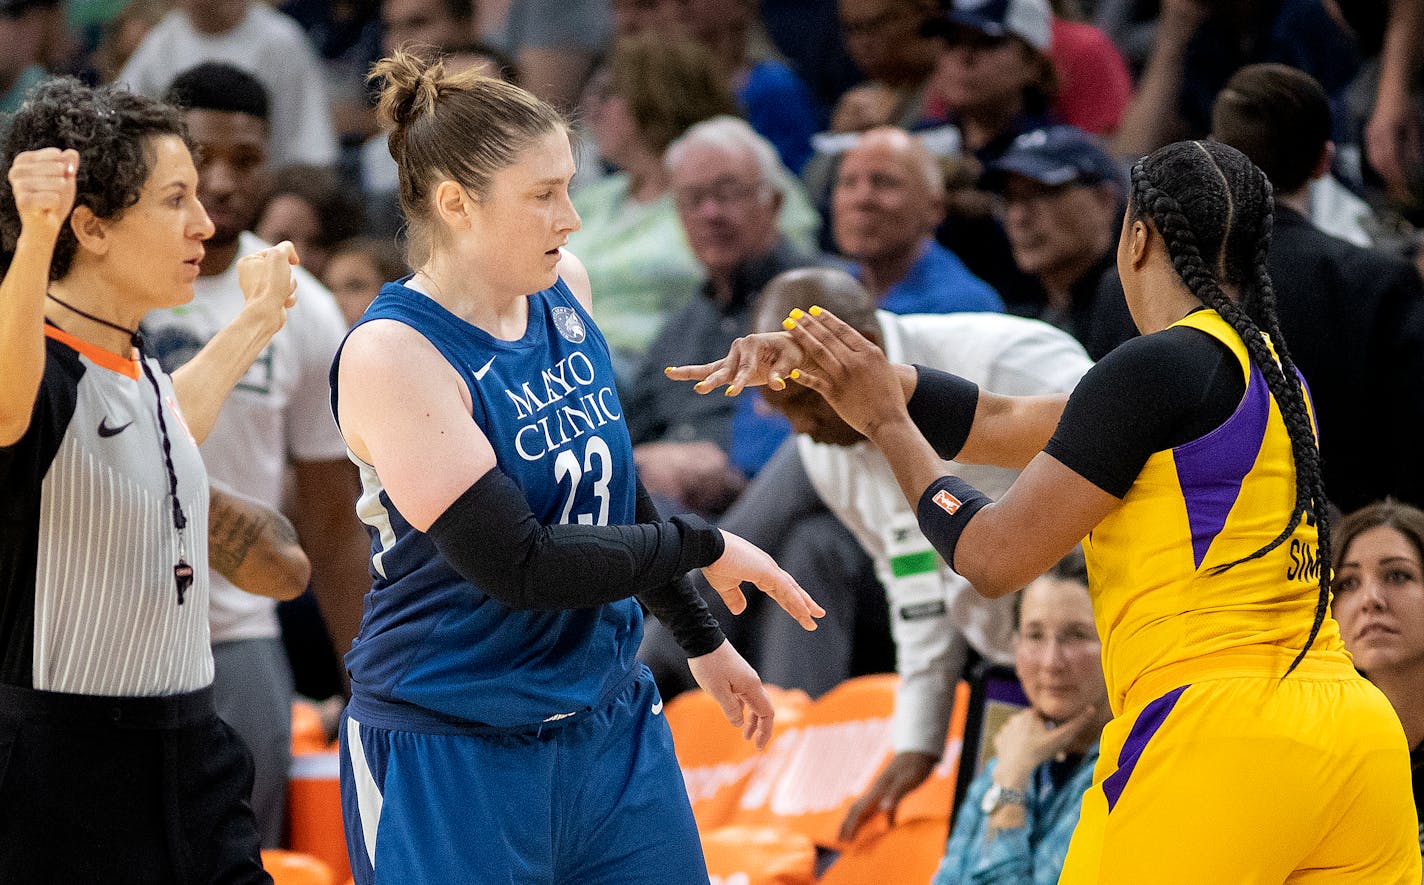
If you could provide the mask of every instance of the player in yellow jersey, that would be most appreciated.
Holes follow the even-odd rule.
[[[1112,714],[1061,883],[1356,883],[1414,885],[1420,881],[1407,747],[1401,725],[1384,697],[1355,673],[1329,612],[1328,519],[1309,398],[1280,334],[1266,262],[1273,214],[1270,183],[1239,151],[1213,142],[1181,142],[1161,149],[1136,164],[1117,257],[1129,309],[1143,335],[1105,356],[1066,398],[1004,398],[943,372],[888,364],[879,350],[825,310],[793,311],[785,333],[741,339],[719,363],[670,369],[671,378],[700,379],[697,390],[799,382],[817,391],[886,454],[927,535],[950,564],[988,597],[1020,588],[1083,538]],[[1023,468],[1021,476],[997,503],[948,472],[942,458]]]

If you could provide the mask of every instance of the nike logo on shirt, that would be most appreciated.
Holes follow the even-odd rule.
[[[660,700],[651,706],[651,712],[653,716],[659,715],[662,713],[664,705],[662,700]]]
[[[106,438],[114,436],[122,432],[133,423],[132,420],[124,424],[117,427],[108,426],[107,415],[101,422],[98,428],[99,437]]]
[[[496,357],[491,357],[487,363],[478,370],[472,373],[475,380],[480,381],[490,369]]]

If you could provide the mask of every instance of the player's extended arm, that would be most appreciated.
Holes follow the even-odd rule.
[[[951,567],[968,580],[980,594],[993,599],[1018,590],[1065,554],[1121,502],[1045,453],[1036,455],[1001,500],[994,503],[958,478],[946,475],[939,455],[916,426],[904,402],[902,380],[880,349],[828,312],[818,310],[818,316],[803,317],[793,333],[817,369],[801,373],[800,382],[822,394],[846,421],[870,438],[884,453],[908,502],[916,508],[922,530]]]
[[[887,387],[884,393],[909,406],[910,414],[942,457],[968,463],[1022,469],[1048,442],[1067,401],[1067,394],[1035,396],[1007,396],[979,390],[977,386],[949,374],[902,364],[888,366],[899,386],[898,393]],[[805,372],[815,372],[815,362],[794,330],[808,316],[798,309],[788,319],[789,331],[751,334],[735,340],[727,356],[708,364],[668,367],[664,373],[672,380],[693,381],[698,394],[708,394],[725,384],[727,395],[736,396],[746,387],[766,385],[779,390]]]

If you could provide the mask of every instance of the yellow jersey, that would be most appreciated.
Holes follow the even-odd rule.
[[[1280,411],[1238,333],[1215,311],[1202,309],[1173,324],[1197,329],[1223,342],[1236,357],[1246,378],[1246,392],[1232,416],[1217,429],[1188,443],[1152,454],[1118,508],[1090,533],[1084,545],[1109,697],[1115,715],[1123,712],[1129,692],[1140,679],[1165,668],[1189,677],[1194,660],[1209,668],[1211,659],[1235,652],[1267,651],[1260,666],[1284,674],[1280,651],[1298,652],[1305,644],[1314,619],[1320,572],[1315,525],[1303,518],[1291,536],[1267,554],[1218,573],[1215,568],[1251,554],[1273,540],[1285,526],[1296,501],[1296,474],[1290,440]],[[1312,649],[1343,656],[1338,626],[1328,614]]]

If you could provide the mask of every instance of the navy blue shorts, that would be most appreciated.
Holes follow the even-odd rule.
[[[360,710],[348,711],[341,728],[341,793],[348,849],[356,884],[437,882],[708,885],[700,841],[658,693],[646,666],[607,703],[575,719],[522,734],[483,728],[447,733],[405,731],[359,723]]]

